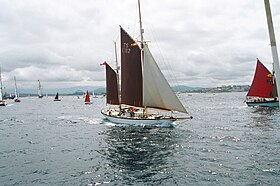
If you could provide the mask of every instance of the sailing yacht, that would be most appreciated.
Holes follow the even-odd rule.
[[[264,0],[268,28],[270,40],[271,49],[273,61],[273,73],[269,72],[269,71],[258,59],[257,61],[257,65],[255,75],[250,89],[247,95],[246,102],[248,106],[252,106],[273,107],[279,107],[279,99],[278,94],[280,91],[280,71],[279,62],[276,43],[271,12],[269,0]]]
[[[277,98],[278,97],[276,87],[276,82],[274,77],[272,73],[263,65],[259,59],[257,59],[257,63],[254,78],[251,85],[246,97],[246,103],[248,106],[252,106],[273,107],[277,107],[279,104]]]
[[[14,75],[15,87],[15,96],[14,101],[17,102],[21,102],[21,100],[19,98],[19,94],[17,89],[16,78]]]
[[[3,99],[3,86],[2,79],[1,70],[1,66],[0,68],[0,106],[6,106],[7,105],[5,101]]]
[[[90,100],[90,96],[88,90],[86,92],[85,99],[84,103],[87,104],[92,104],[92,102]]]
[[[59,99],[59,96],[58,91],[53,101],[61,101],[61,99]]]
[[[43,98],[42,87],[39,79],[38,81],[38,98]]]
[[[170,124],[175,121],[181,119],[191,119],[191,116],[183,117],[176,117],[172,116],[172,112],[176,111],[187,114],[186,110],[176,95],[173,91],[159,68],[146,43],[143,38],[143,32],[140,5],[140,0],[138,1],[141,40],[139,44],[120,26],[121,42],[121,89],[119,85],[119,69],[116,54],[116,72],[110,65],[105,62],[101,65],[106,65],[106,81],[107,103],[113,105],[117,105],[120,107],[113,109],[102,109],[101,112],[108,120],[115,123],[130,124]],[[169,111],[170,115],[164,115],[159,112]]]

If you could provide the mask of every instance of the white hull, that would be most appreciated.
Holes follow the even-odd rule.
[[[136,125],[156,125],[167,124],[167,125],[171,124],[175,121],[178,120],[172,117],[156,118],[154,118],[134,117],[124,116],[120,116],[113,114],[110,115],[109,112],[111,111],[104,109],[106,110],[102,110],[101,112],[105,118],[109,120],[111,122],[119,124]]]
[[[268,107],[279,107],[279,102],[277,101],[273,101],[259,102],[248,101],[245,103],[249,106]]]

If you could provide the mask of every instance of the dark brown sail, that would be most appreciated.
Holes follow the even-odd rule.
[[[117,75],[115,71],[106,63],[105,62],[106,68],[106,86],[107,102],[108,104],[119,105],[118,87],[117,80]]]
[[[141,55],[141,51],[137,43],[128,35],[126,31],[124,31],[122,27],[120,28],[121,32],[121,86],[121,103],[124,104],[142,107],[143,105],[143,89],[142,76]]]

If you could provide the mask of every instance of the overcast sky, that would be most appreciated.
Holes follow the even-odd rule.
[[[37,82],[39,78],[45,88],[59,88],[77,86],[105,86],[105,76],[104,69],[98,65],[105,60],[113,66],[115,65],[113,40],[117,40],[119,45],[119,24],[135,38],[139,38],[138,14],[137,9],[137,0],[0,0],[0,62],[2,69],[2,74],[6,88],[14,87],[13,77],[16,76],[19,89],[37,87]],[[143,25],[145,31],[144,38],[149,41],[149,47],[163,72],[171,84],[206,87],[213,87],[222,85],[245,84],[251,84],[256,63],[258,57],[270,70],[272,61],[264,4],[263,0],[141,0]],[[276,42],[280,43],[280,0],[270,0],[276,37]]]

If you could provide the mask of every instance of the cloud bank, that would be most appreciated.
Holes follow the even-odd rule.
[[[39,78],[46,88],[58,88],[76,86],[105,86],[105,70],[98,65],[105,60],[114,66],[114,48],[113,41],[119,41],[119,25],[126,29],[133,37],[139,38],[137,1],[129,0],[85,0],[81,1],[75,0],[27,0],[23,1],[17,0],[0,0],[0,61],[4,83],[7,88],[13,87],[13,77],[16,76],[18,87],[32,88],[36,86]],[[210,87],[228,84],[250,84],[254,73],[256,58],[260,59],[268,68],[272,68],[272,61],[265,15],[264,4],[262,0],[237,0],[233,1],[215,0],[208,1],[204,0],[175,0],[171,1],[163,0],[142,0],[141,4],[145,39],[149,41],[149,46],[160,67],[170,83],[184,85]],[[280,8],[280,2],[276,0],[270,0],[277,42],[280,43]]]

